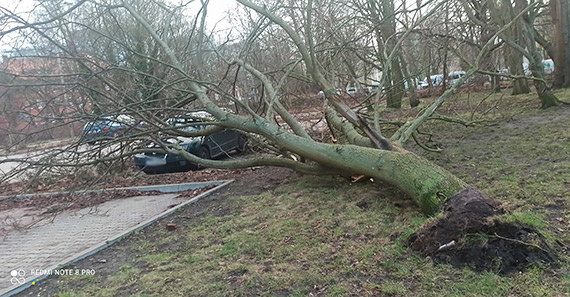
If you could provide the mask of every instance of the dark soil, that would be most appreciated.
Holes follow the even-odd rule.
[[[502,222],[498,216],[505,213],[495,201],[473,188],[468,188],[449,198],[444,208],[444,213],[443,217],[410,236],[408,241],[412,249],[432,258],[437,263],[445,263],[458,267],[469,266],[479,271],[494,271],[501,274],[523,271],[528,267],[535,264],[549,264],[556,265],[557,259],[556,255],[546,242],[545,238],[534,228],[514,223]]]

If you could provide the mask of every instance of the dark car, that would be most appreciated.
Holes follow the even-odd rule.
[[[129,131],[134,130],[134,119],[127,115],[118,115],[114,116],[108,116],[97,118],[85,124],[80,141],[95,145],[95,142],[112,139],[116,137],[127,135]]]
[[[188,152],[205,159],[212,159],[229,155],[232,151],[241,152],[245,151],[247,144],[247,139],[242,133],[227,129],[207,136],[193,137],[183,137],[171,138],[165,142],[176,142]],[[161,153],[146,153],[135,155],[134,159],[135,165],[146,173],[158,173],[196,170],[200,167],[191,163],[181,155]],[[196,124],[204,121],[194,118],[176,118],[167,120],[168,123],[176,127],[184,126],[181,130],[188,131],[204,129],[205,125],[199,125],[187,126],[190,124]]]

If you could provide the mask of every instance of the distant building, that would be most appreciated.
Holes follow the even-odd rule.
[[[37,133],[34,140],[75,136],[80,130],[81,123],[75,123],[74,117],[80,112],[89,108],[86,102],[85,97],[81,90],[72,85],[67,85],[66,82],[74,78],[61,74],[77,73],[74,62],[56,57],[50,58],[34,56],[20,56],[14,54],[10,55],[3,55],[0,65],[0,107],[2,111],[0,115],[0,141],[11,143],[27,134]],[[66,123],[74,124],[69,127],[59,128],[50,131],[46,128],[61,126]]]

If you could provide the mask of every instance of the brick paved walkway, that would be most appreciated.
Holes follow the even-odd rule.
[[[167,210],[171,205],[183,203],[186,199],[176,199],[177,194],[162,194],[151,196],[140,196],[110,201],[101,204],[96,208],[88,208],[77,211],[69,211],[61,213],[51,220],[42,221],[30,229],[19,231],[11,231],[0,239],[0,292],[22,281],[28,282],[32,280],[31,271],[51,268],[63,263],[68,258],[97,244],[105,241]],[[25,275],[13,277],[14,270]]]

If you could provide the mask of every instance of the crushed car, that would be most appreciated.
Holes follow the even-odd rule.
[[[213,159],[228,156],[233,152],[241,153],[245,151],[247,147],[247,137],[239,132],[230,129],[226,129],[206,136],[189,137],[179,136],[164,140],[165,144],[176,143],[186,151],[199,157],[205,159]],[[164,152],[148,152],[134,155],[134,161],[135,165],[144,172],[148,174],[174,172],[194,170],[201,169],[198,165],[191,163],[180,154],[171,154]],[[165,121],[171,127],[177,128],[181,131],[193,131],[205,129],[206,125],[200,124],[210,120],[211,116],[204,112],[195,112],[186,117],[182,117],[170,118]],[[155,148],[160,148],[159,144],[152,144],[148,147]]]

